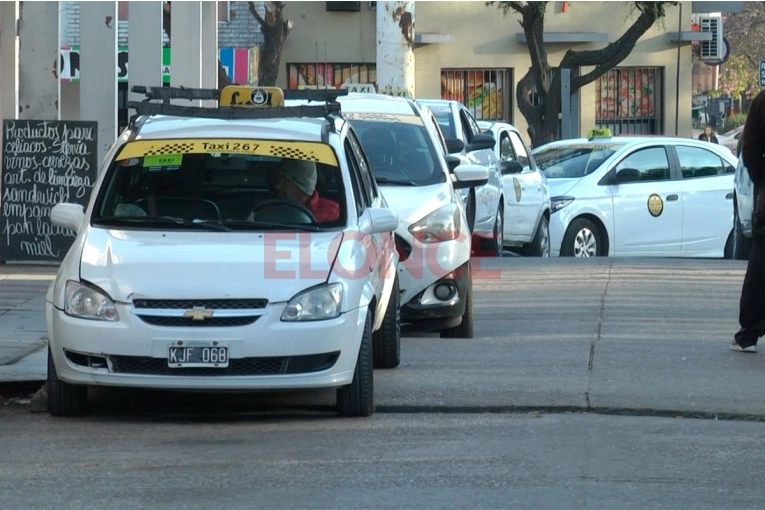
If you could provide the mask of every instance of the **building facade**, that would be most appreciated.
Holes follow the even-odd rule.
[[[486,6],[484,2],[417,2],[415,9],[415,88],[417,97],[457,99],[466,104],[478,119],[509,121],[525,133],[527,125],[517,106],[516,86],[531,64],[518,14],[501,15],[496,6]],[[608,127],[617,133],[691,135],[692,75],[691,40],[679,41],[678,33],[690,32],[692,2],[680,2],[685,9],[681,22],[679,6],[668,8],[666,17],[645,33],[628,57],[599,79],[580,89],[579,132],[584,133],[595,127]],[[376,2],[332,2],[288,2],[284,13],[295,25],[285,43],[278,86],[295,89],[302,85],[340,85],[345,82],[374,84],[376,53]],[[618,39],[640,14],[628,2],[549,2],[545,20],[545,40],[550,66],[556,66],[568,50],[597,50]]]

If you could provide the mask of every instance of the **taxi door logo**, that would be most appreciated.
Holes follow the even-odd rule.
[[[657,217],[661,215],[663,211],[663,201],[661,197],[657,194],[651,194],[648,199],[647,203],[648,211],[653,217]]]
[[[520,202],[522,193],[521,187],[520,183],[518,179],[514,177],[513,180],[514,187],[515,191],[515,194],[517,202]]]

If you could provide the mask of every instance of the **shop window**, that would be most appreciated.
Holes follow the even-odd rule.
[[[596,88],[596,121],[597,127],[610,129],[613,134],[661,134],[663,130],[663,73],[661,68],[615,68],[607,72],[595,82]]]
[[[302,86],[334,87],[339,89],[344,83],[371,84],[376,87],[376,64],[329,63],[315,63],[305,64],[287,63],[288,89],[297,89]]]
[[[512,81],[511,70],[507,69],[441,69],[441,99],[455,100],[464,104],[477,120],[512,122],[512,98],[510,89]]]

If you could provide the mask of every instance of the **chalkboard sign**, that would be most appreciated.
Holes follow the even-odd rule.
[[[4,120],[2,139],[2,181],[0,199],[0,261],[62,261],[76,236],[76,232],[53,225],[50,220],[50,209],[60,202],[79,203],[86,207],[97,172],[97,122],[87,121]]]

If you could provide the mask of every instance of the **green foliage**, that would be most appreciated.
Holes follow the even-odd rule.
[[[743,113],[737,113],[727,118],[724,122],[722,130],[723,133],[733,129],[741,125],[745,124],[747,115]]]
[[[719,79],[719,87],[723,93],[730,95],[735,98],[740,97],[742,93],[748,90],[757,90],[759,85],[758,80],[758,68],[744,55],[738,54],[730,57],[721,67],[721,71]]]

